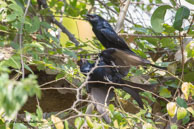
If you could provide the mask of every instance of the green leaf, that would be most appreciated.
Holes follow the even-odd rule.
[[[29,33],[34,33],[38,31],[40,27],[40,21],[38,17],[37,16],[33,17],[31,20],[30,18],[30,22],[29,20],[30,24],[25,24],[26,31]]]
[[[172,49],[173,49],[177,46],[176,45],[174,41],[174,39],[170,38],[163,38],[160,40],[162,44],[162,47],[167,48],[165,47]]]
[[[114,105],[112,104],[109,105],[109,109],[112,113],[114,110]]]
[[[56,128],[57,129],[64,129],[64,127],[63,123],[61,119],[53,115],[51,115],[51,120],[55,126]]]
[[[40,106],[37,106],[36,113],[38,117],[38,118],[40,121],[43,117],[43,112]]]
[[[191,42],[187,44],[186,49],[188,57],[194,58],[194,41],[191,41]]]
[[[0,118],[0,125],[1,129],[7,129],[6,126],[6,124],[2,118]]]
[[[184,118],[187,114],[187,110],[185,108],[181,107],[179,107],[177,111],[177,119],[179,120]]]
[[[9,58],[9,59],[4,61],[3,64],[4,65],[6,65],[16,69],[20,69],[21,68],[20,57],[20,56],[15,55]]]
[[[166,106],[168,113],[171,117],[175,117],[173,116],[175,115],[177,110],[177,106],[175,102],[169,102]]]
[[[166,98],[170,98],[172,96],[170,91],[165,87],[161,87],[159,95]]]
[[[171,125],[171,129],[178,129],[177,125],[173,124]]]
[[[27,129],[27,128],[24,124],[20,123],[15,123],[13,126],[14,129]]]
[[[193,4],[194,4],[194,0],[186,0],[188,3]]]
[[[19,15],[17,16],[23,16],[24,12],[23,14],[23,9],[18,5],[15,3],[11,4],[8,6],[8,7],[14,11]]]
[[[146,122],[143,126],[143,129],[154,129],[152,125],[153,124],[147,123]]]
[[[15,20],[17,16],[15,13],[13,13],[11,14],[6,16],[5,22],[10,22]]]
[[[24,64],[24,68],[28,70],[29,71],[34,74],[34,73],[30,67],[28,65]]]
[[[187,116],[183,118],[182,121],[182,125],[183,125],[187,124],[190,120],[190,115],[188,114],[189,115],[185,115]]]
[[[183,99],[179,97],[177,97],[176,102],[177,100],[177,104],[181,107],[187,108],[188,107],[186,101]]]
[[[166,12],[167,9],[171,9],[172,7],[168,5],[163,5],[159,7],[154,11],[154,12],[151,18],[151,23],[153,30],[159,33],[163,31],[162,23],[163,24],[164,23],[164,19]]]
[[[192,114],[192,117],[194,117],[194,109],[192,107],[188,107],[187,110],[188,111]]]
[[[173,24],[173,27],[178,30],[180,31],[184,29],[180,28],[182,27],[183,19],[188,19],[189,15],[190,15],[190,11],[187,7],[183,6],[181,6],[177,11],[175,16],[175,20]]]
[[[89,116],[85,116],[86,121],[88,125],[90,128],[94,128],[94,125]]]
[[[63,129],[69,129],[68,125],[69,127],[69,125],[67,120],[64,121],[65,128]]]
[[[175,0],[170,0],[171,4],[174,6],[176,6],[176,4]]]
[[[79,117],[75,119],[75,123],[74,124],[77,129],[80,129],[84,122],[84,119],[80,117]]]
[[[164,32],[167,32],[167,34],[172,33],[176,32],[175,31],[174,27],[171,26],[167,24],[163,24],[164,30]]]

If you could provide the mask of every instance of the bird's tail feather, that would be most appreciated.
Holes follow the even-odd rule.
[[[130,85],[132,89],[136,91],[136,92],[145,91],[143,90],[148,91],[153,91],[154,89],[155,88],[160,85],[158,83],[156,84],[145,84],[135,83],[130,81],[124,80],[122,80],[122,83],[125,84]]]
[[[130,88],[128,87],[123,87],[122,89],[126,92],[130,94],[137,102],[142,109],[143,107],[143,103],[141,98],[139,94]]]

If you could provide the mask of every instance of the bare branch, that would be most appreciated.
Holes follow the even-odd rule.
[[[130,0],[128,0],[124,3],[123,4],[120,8],[121,10],[118,18],[118,22],[117,20],[115,31],[118,33],[121,29],[123,25],[126,14],[130,3]]]
[[[28,9],[30,5],[30,0],[28,0],[26,9],[25,10],[23,23],[22,21],[19,33],[19,39],[20,53],[21,62],[22,70],[22,76],[23,80],[25,76],[24,64],[23,57],[23,52],[22,48],[23,48],[22,42],[23,28],[23,27],[25,20],[26,14],[27,16]]]
[[[68,31],[66,27],[65,27],[59,22],[55,19],[54,15],[53,15],[51,10],[48,11],[51,12],[50,16],[51,14],[51,18],[49,20],[60,28],[64,34],[65,33],[68,37],[70,41],[71,40],[74,44],[75,42],[76,47],[77,45],[78,47],[79,43],[73,34]],[[40,2],[42,3],[43,7],[48,9],[48,4],[47,6],[46,0],[41,0]]]
[[[118,14],[117,11],[116,11],[108,6],[107,4],[102,2],[103,1],[97,0],[95,1],[97,1],[106,8],[113,12],[113,13]],[[126,21],[132,24],[134,24],[132,21],[126,18],[125,19]]]
[[[186,37],[183,35],[149,35],[135,34],[121,33],[119,33],[120,36],[124,36],[128,37],[129,36],[139,38],[144,38],[142,37],[149,38],[173,38]],[[189,35],[188,37],[190,37]]]

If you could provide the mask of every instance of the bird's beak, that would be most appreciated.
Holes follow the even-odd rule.
[[[91,15],[89,14],[85,14],[87,15],[83,15],[85,20],[90,20]]]

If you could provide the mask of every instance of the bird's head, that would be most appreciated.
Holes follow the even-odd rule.
[[[89,63],[86,59],[82,59],[78,61],[77,62],[78,66],[80,67],[80,71],[83,73],[88,73],[91,69],[93,67],[91,63]]]
[[[86,16],[85,14],[86,20],[87,20],[93,25],[98,23],[99,22],[103,20],[103,18],[98,15],[94,14],[87,14]]]

